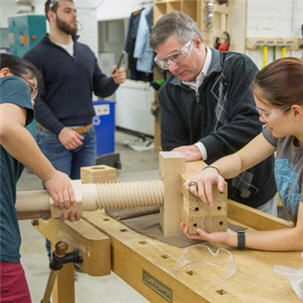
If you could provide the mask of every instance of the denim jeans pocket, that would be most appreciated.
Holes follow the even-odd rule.
[[[57,135],[47,131],[38,131],[36,135],[36,140],[38,144],[56,144],[58,141],[58,137]]]

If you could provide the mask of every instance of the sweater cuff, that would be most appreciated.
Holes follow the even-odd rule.
[[[58,137],[61,131],[65,126],[63,124],[59,124],[58,126],[57,124],[55,128],[54,126],[54,132]],[[52,132],[51,128],[50,131]]]
[[[207,151],[203,143],[199,142],[198,142],[193,145],[197,146],[201,154],[202,160],[205,161],[207,160]]]
[[[210,135],[210,136],[205,137],[199,141],[205,148],[207,151],[207,158],[211,158],[215,157],[217,158],[218,156],[221,157],[222,149],[222,142],[218,142],[218,139],[214,136]]]

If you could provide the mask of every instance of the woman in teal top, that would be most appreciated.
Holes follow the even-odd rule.
[[[210,233],[198,229],[196,235],[188,235],[188,227],[182,223],[183,230],[190,238],[207,240],[211,242],[222,243],[242,249],[246,247],[260,250],[285,251],[303,250],[303,122],[303,60],[298,58],[284,58],[273,62],[257,73],[252,89],[261,121],[265,124],[264,131],[238,152],[220,159],[186,182],[186,185],[191,192],[211,207],[213,203],[212,184],[216,184],[219,191],[223,191],[225,180],[236,176],[246,169],[254,166],[276,152],[275,163],[275,177],[277,186],[281,199],[289,213],[291,219],[296,225],[292,228],[273,231],[233,231]]]
[[[49,193],[54,200],[55,204],[61,208],[69,208],[75,200],[69,177],[54,168],[41,152],[34,139],[25,127],[33,118],[33,103],[37,93],[37,73],[34,67],[21,58],[5,54],[0,54],[0,278],[0,292],[1,302],[18,302],[27,303],[31,301],[23,269],[20,263],[20,233],[15,209],[16,189],[16,184],[23,170],[23,165],[27,166],[33,173],[40,177]],[[70,221],[79,220],[79,213],[70,211],[66,216]]]

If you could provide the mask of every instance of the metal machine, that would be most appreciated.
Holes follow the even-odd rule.
[[[9,30],[9,39],[10,53],[17,56],[21,57],[31,48],[39,42],[46,32],[46,19],[44,15],[39,15],[30,14],[26,15],[14,16],[8,18]]]

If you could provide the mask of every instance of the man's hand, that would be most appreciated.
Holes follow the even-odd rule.
[[[59,140],[64,147],[69,150],[75,149],[82,145],[83,144],[82,140],[85,138],[72,129],[67,127],[64,127],[59,134]]]
[[[43,182],[46,188],[53,200],[55,205],[62,209],[69,209],[75,202],[75,197],[74,192],[72,186],[70,182],[71,181],[67,175],[57,170],[55,170],[48,179]],[[80,219],[80,213],[77,211],[68,211],[64,213],[63,220],[67,219],[71,221],[75,221]]]
[[[124,68],[118,68],[120,69],[113,68],[112,71],[112,77],[115,83],[117,84],[121,84],[125,82],[126,80],[126,72]]]
[[[176,151],[182,153],[184,156],[186,161],[192,161],[199,160],[202,158],[201,153],[199,149],[196,145],[183,145],[185,146],[180,146],[173,149],[172,151]]]

